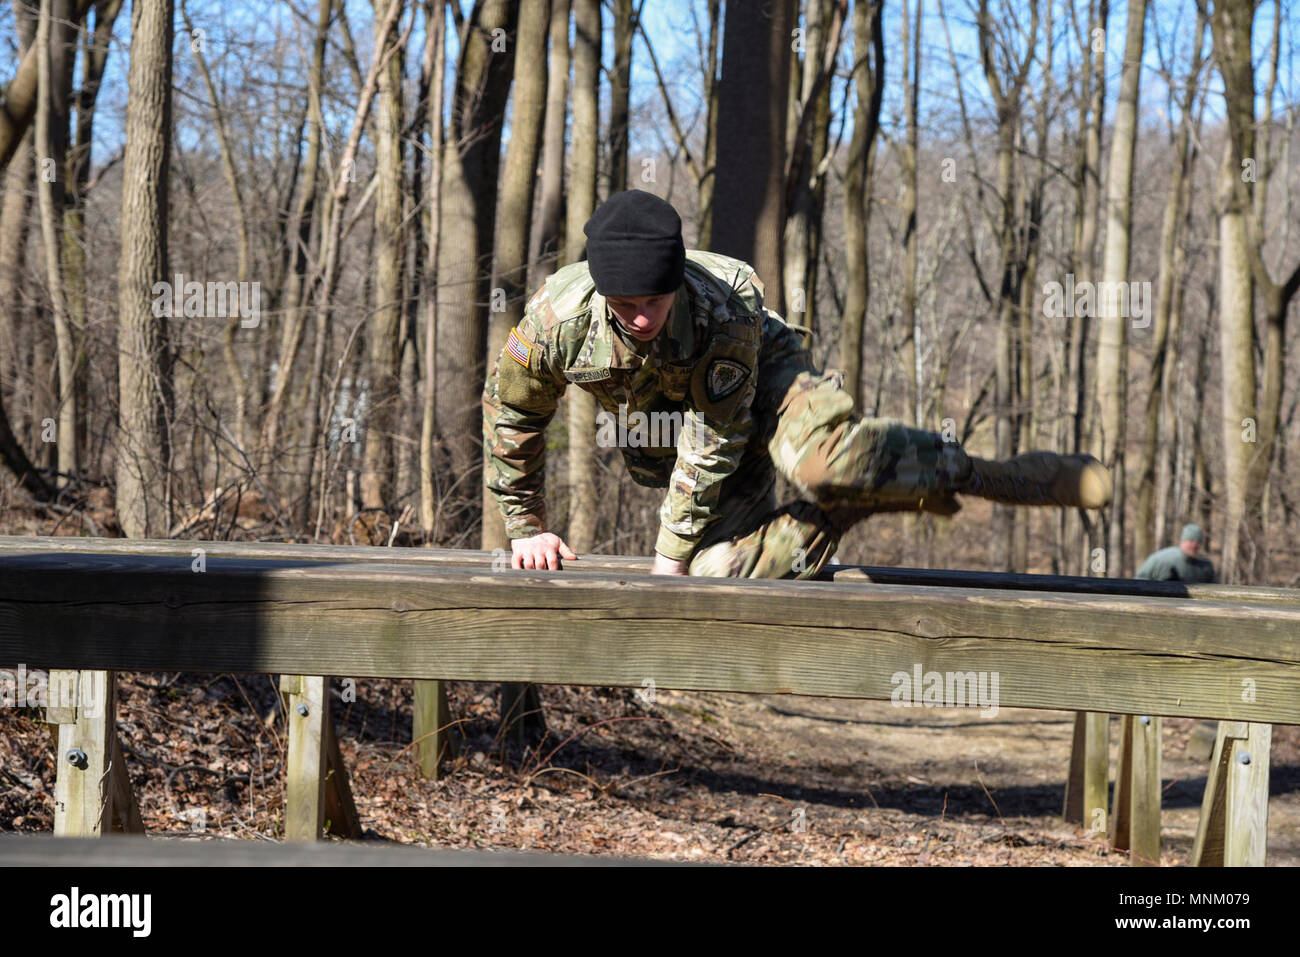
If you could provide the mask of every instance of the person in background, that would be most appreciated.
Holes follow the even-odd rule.
[[[1137,573],[1137,579],[1160,581],[1178,581],[1186,583],[1214,583],[1218,579],[1213,565],[1208,559],[1197,557],[1203,546],[1204,533],[1198,524],[1188,524],[1183,528],[1180,544],[1159,550],[1148,557]]]

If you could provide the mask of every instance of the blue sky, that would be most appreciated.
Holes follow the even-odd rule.
[[[305,73],[291,61],[309,56],[309,33],[294,9],[314,19],[316,3],[306,0],[187,0],[186,5],[195,26],[206,31],[207,53],[215,73],[245,68],[250,42],[269,45],[277,36],[298,38],[283,61],[266,65],[268,82],[274,70],[283,70],[285,82],[297,82]],[[705,25],[705,0],[647,0],[644,10],[645,29],[669,79],[676,108],[685,123],[700,107],[701,91],[695,66],[697,41],[690,11],[694,5],[701,26]],[[1155,0],[1149,13],[1142,91],[1144,113],[1151,116],[1164,107],[1166,88],[1159,75],[1154,32],[1178,40],[1185,57],[1195,13],[1194,0]],[[956,100],[937,0],[925,0],[923,11],[922,112],[948,111]],[[987,91],[980,68],[970,0],[944,0],[948,21],[969,107],[976,116],[987,116]],[[98,125],[97,162],[118,146],[123,124],[114,120],[113,111],[124,103],[130,13],[128,0],[115,28],[116,39],[101,99],[106,121]],[[898,112],[903,56],[901,41],[902,0],[887,0],[885,22],[888,81],[884,121],[887,134]],[[1113,100],[1118,85],[1127,9],[1117,0],[1110,14],[1107,38],[1108,100]],[[1300,101],[1295,70],[1296,36],[1284,31],[1281,69],[1274,109]],[[643,46],[638,42],[634,50],[633,103],[658,102],[660,95]],[[364,69],[368,58],[373,11],[368,0],[349,0],[347,8]],[[182,61],[190,53],[178,2],[177,27],[178,76],[188,77],[181,85],[183,98],[204,96],[193,64]],[[0,13],[0,78],[12,75],[15,44],[12,4],[2,3]],[[1255,34],[1258,88],[1263,86],[1262,60],[1269,44],[1276,5],[1268,0],[1256,15]],[[1055,67],[1059,71],[1080,57],[1072,30],[1059,20],[1056,26]],[[408,74],[418,67],[423,22],[417,17],[408,58]],[[607,66],[612,59],[612,16],[607,12],[604,57]],[[657,150],[659,138],[641,133],[633,149]],[[1211,95],[1206,112],[1210,119],[1221,113],[1221,98]],[[456,39],[448,37],[449,66],[455,62]],[[839,105],[844,83],[837,82],[832,101]],[[1217,73],[1210,72],[1211,93],[1220,89]],[[461,7],[467,11],[471,0],[462,0]]]

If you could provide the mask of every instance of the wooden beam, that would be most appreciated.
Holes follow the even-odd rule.
[[[891,699],[894,675],[915,670],[998,675],[999,706],[1220,718],[1261,723],[1300,723],[1300,606],[831,582],[744,581],[570,572],[497,572],[471,568],[206,558],[206,572],[193,572],[190,557],[0,553],[0,660],[27,661],[29,666],[297,674],[318,670],[360,676],[600,685],[638,687],[649,677],[661,688]]]
[[[1189,863],[1193,866],[1264,866],[1266,858],[1267,809],[1271,737],[1271,726],[1238,722],[1221,721],[1211,762],[1199,820]]]
[[[1116,776],[1114,808],[1112,814],[1112,848],[1130,851],[1130,863],[1134,866],[1160,866],[1161,763],[1160,759],[1161,721],[1160,717],[1124,715],[1122,719],[1119,768]]]
[[[282,677],[281,691],[286,697],[288,736],[286,767],[286,797],[284,809],[284,833],[286,841],[314,841],[320,838],[325,820],[325,786],[327,767],[325,729],[328,725],[328,698],[325,677],[292,675]]]
[[[1067,778],[1063,817],[1068,822],[1078,824],[1096,836],[1106,835],[1109,827],[1108,813],[1109,799],[1109,713],[1097,712],[1081,712],[1076,714],[1075,729]]]
[[[98,837],[112,830],[114,792],[110,782],[111,765],[121,748],[114,748],[115,697],[115,673],[107,671],[81,671],[76,680],[75,720],[59,724],[55,797],[54,833],[58,836],[81,837]]]
[[[125,834],[145,834],[145,828],[136,798],[132,789],[119,737],[114,727],[112,735],[112,766],[110,772],[110,786],[112,798],[113,832]]]
[[[327,713],[323,725],[325,740],[326,773],[325,786],[325,822],[328,833],[347,839],[360,839],[363,833],[350,785],[350,780],[345,761],[342,755],[331,714]]]
[[[452,720],[444,682],[433,680],[415,680],[414,685],[413,730],[421,776],[436,781],[440,779],[441,762],[456,756],[455,738],[451,726]]]
[[[379,841],[360,843],[345,842],[287,843],[232,839],[139,838],[131,837],[109,841],[54,837],[47,835],[0,833],[0,858],[7,867],[195,867],[330,867],[342,874],[344,868],[403,867],[615,867],[619,866],[690,867],[696,863],[602,855],[567,855],[530,851],[429,849]]]
[[[63,553],[185,557],[192,560],[192,551],[202,548],[206,557],[229,559],[270,559],[352,563],[376,561],[422,567],[458,567],[490,569],[493,558],[491,551],[456,549],[394,548],[379,546],[346,546],[288,543],[118,539],[75,537],[0,536],[0,553]],[[1124,579],[847,565],[828,565],[821,579],[843,582],[1056,592],[1060,593],[1263,603],[1300,604],[1300,589],[1259,586],[1191,584]],[[617,574],[649,573],[651,562],[647,557],[588,554],[567,566],[568,570]]]

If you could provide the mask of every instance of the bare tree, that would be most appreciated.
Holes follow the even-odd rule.
[[[793,0],[776,0],[755,10],[729,5],[724,23],[723,62],[719,92],[718,141],[728,145],[720,154],[715,178],[712,249],[751,263],[766,286],[765,300],[772,309],[784,311],[782,237],[785,218],[786,122],[794,6]]]
[[[599,129],[599,92],[601,49],[601,0],[572,0],[575,23],[573,94],[572,165],[566,216],[564,264],[574,263],[583,257],[585,249],[584,225],[594,211],[597,199],[597,172]],[[568,459],[569,513],[566,542],[577,553],[590,550],[594,544],[596,495],[594,473],[596,400],[588,391],[574,388],[567,391],[569,455]]]
[[[170,456],[171,362],[167,320],[153,314],[153,284],[168,279],[168,198],[171,128],[173,0],[132,4],[131,39],[125,148],[123,164],[118,310],[119,428],[116,445],[117,511],[121,525],[128,537],[161,537],[170,526],[169,465]]]
[[[1097,394],[1100,431],[1095,450],[1103,464],[1110,470],[1114,483],[1114,496],[1108,512],[1107,573],[1122,577],[1129,572],[1124,526],[1127,419],[1127,330],[1130,319],[1116,295],[1099,296],[1100,339],[1098,354]],[[1127,286],[1131,243],[1133,158],[1137,134],[1137,110],[1145,31],[1146,0],[1129,0],[1125,47],[1120,90],[1117,101],[1105,203],[1106,233],[1103,261],[1103,287],[1112,290]]]
[[[865,406],[862,377],[862,344],[870,293],[868,261],[868,212],[867,208],[869,172],[883,99],[885,60],[882,24],[883,0],[855,0],[853,12],[854,62],[852,72],[856,101],[845,175],[844,220],[846,267],[844,306],[840,321],[840,363],[845,373],[845,387],[861,407]]]

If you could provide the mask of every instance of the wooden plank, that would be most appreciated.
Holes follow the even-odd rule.
[[[205,838],[126,837],[110,841],[25,834],[0,834],[0,862],[9,867],[286,867],[414,867],[697,866],[701,865],[648,859],[570,855],[517,851],[478,851],[423,848],[377,841],[360,844],[348,842],[283,843],[252,840]]]
[[[1223,861],[1226,866],[1264,866],[1266,862],[1266,847],[1271,736],[1271,725],[1251,723],[1245,738],[1234,738],[1227,775],[1225,827]]]
[[[1111,846],[1118,850],[1130,850],[1131,835],[1133,736],[1134,715],[1121,715],[1121,725],[1119,739],[1119,752],[1110,820],[1111,836]]]
[[[112,805],[113,832],[125,834],[145,834],[145,828],[135,795],[130,780],[119,737],[114,727],[111,734],[112,744],[112,766],[110,772],[110,782]]]
[[[1162,795],[1161,767],[1162,749],[1162,719],[1158,716],[1140,716],[1133,724],[1132,732],[1130,862],[1135,866],[1159,866],[1161,845],[1160,830]]]
[[[1222,866],[1224,862],[1224,847],[1227,789],[1234,738],[1227,732],[1240,733],[1241,727],[1237,723],[1220,721],[1209,768],[1189,864],[1200,867]]]
[[[999,676],[999,706],[1223,718],[1260,723],[1300,723],[1300,606],[845,583],[658,578],[594,573],[503,572],[447,567],[207,559],[205,574],[192,573],[188,560],[139,556],[0,554],[0,660],[27,661],[31,666],[305,674],[316,669],[358,676],[603,685],[639,687],[648,676],[661,688],[891,699],[898,671],[991,672]],[[1257,694],[1240,694],[1248,680]]]
[[[122,539],[74,537],[0,536],[0,553],[99,554],[193,558],[193,550],[202,548],[206,558],[299,560],[338,563],[379,562],[427,567],[491,568],[492,552],[483,550],[404,548],[265,542],[236,542]],[[1005,589],[1116,596],[1177,598],[1255,603],[1300,603],[1300,589],[1260,586],[1190,584],[1090,577],[995,573],[967,570],[925,569],[830,564],[823,573],[824,580],[863,583]],[[648,573],[652,562],[646,557],[587,554],[567,566],[570,571],[621,574]]]
[[[1084,824],[1083,778],[1084,774],[1087,725],[1085,712],[1075,712],[1070,755],[1068,766],[1062,815],[1064,822],[1080,825]]]
[[[59,836],[80,837],[98,837],[111,831],[113,811],[112,791],[109,781],[109,764],[112,756],[115,713],[115,673],[87,670],[78,675],[76,721],[59,725],[55,798],[54,833]]]
[[[325,676],[303,676],[299,679],[301,692],[288,694],[288,739],[286,763],[286,796],[284,812],[284,834],[287,841],[314,841],[320,838],[325,818],[326,738],[324,730],[328,723],[328,700]]]
[[[442,761],[455,757],[456,749],[453,731],[451,727],[452,720],[444,682],[435,680],[415,680],[414,685],[413,724],[413,738],[416,742],[417,755],[421,776],[436,781],[440,779]]]
[[[1124,715],[1122,719],[1119,764],[1115,784],[1115,797],[1112,815],[1112,847],[1130,852],[1130,863],[1134,866],[1159,866],[1161,794],[1161,721],[1160,717]]]
[[[323,725],[325,740],[326,774],[325,787],[325,808],[326,828],[329,833],[347,839],[360,839],[363,832],[351,789],[349,774],[339,744],[332,716],[327,713]]]
[[[1085,742],[1083,796],[1085,817],[1085,826],[1098,835],[1108,834],[1109,783],[1109,737],[1110,713],[1093,711],[1085,714]]]

